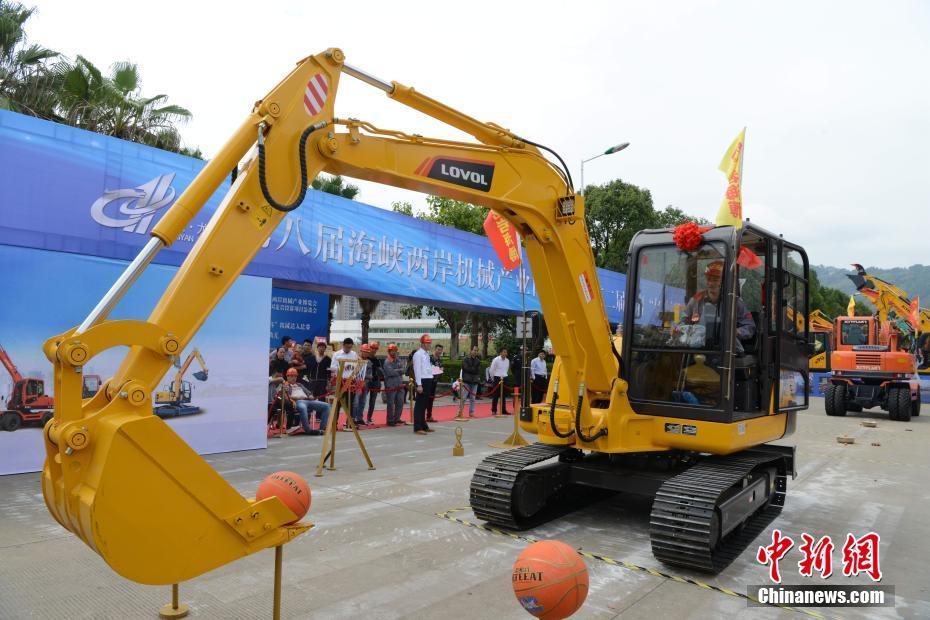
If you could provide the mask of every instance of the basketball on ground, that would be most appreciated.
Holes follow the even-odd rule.
[[[586,566],[580,555],[570,545],[554,540],[535,542],[527,547],[518,557],[513,566],[512,583],[516,597],[527,612],[543,620],[558,620],[572,616],[582,605],[588,592],[588,575]]]
[[[295,523],[305,516],[309,510],[311,502],[311,494],[308,482],[301,476],[291,471],[280,471],[271,474],[264,479],[259,486],[256,495],[256,500],[260,501],[272,496],[278,497],[298,518],[288,524]]]

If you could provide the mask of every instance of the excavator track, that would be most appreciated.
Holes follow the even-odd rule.
[[[552,515],[544,514],[549,499],[568,486],[565,474],[567,466],[550,468],[539,474],[523,471],[528,467],[559,456],[572,450],[570,446],[551,445],[536,443],[492,455],[484,459],[478,466],[472,478],[470,492],[470,503],[476,517],[496,525],[514,530],[524,530],[547,520]],[[538,484],[528,484],[527,476],[532,476]],[[526,492],[514,493],[515,489]]]
[[[731,563],[780,512],[784,503],[787,482],[783,458],[769,453],[746,452],[720,457],[709,457],[663,483],[656,494],[650,519],[650,534],[653,552],[656,558],[668,564],[690,568],[702,572],[718,573]],[[732,531],[720,537],[721,501],[728,499],[747,500],[740,491],[746,480],[759,475],[764,470],[775,473],[767,500]]]

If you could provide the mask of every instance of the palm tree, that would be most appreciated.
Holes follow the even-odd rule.
[[[78,56],[74,63],[64,60],[56,64],[55,71],[60,82],[59,109],[64,119],[70,124],[104,134],[177,152],[182,149],[180,135],[175,124],[187,121],[192,116],[188,110],[180,106],[167,104],[168,95],[161,94],[150,97],[141,97],[138,66],[128,62],[117,62],[111,68],[110,75],[106,76],[86,58]]]
[[[58,56],[57,52],[35,44],[27,45],[24,25],[35,9],[27,9],[21,4],[0,0],[0,109],[12,110],[45,118],[54,118],[54,109],[56,101],[54,82],[48,72],[46,61]]]

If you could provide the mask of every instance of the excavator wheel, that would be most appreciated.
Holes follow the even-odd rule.
[[[46,412],[41,419],[41,426],[44,428],[51,419],[53,419],[54,415],[52,412]]]
[[[894,387],[889,390],[888,399],[888,407],[890,418],[897,421],[908,422],[911,418],[911,412],[912,406],[910,396],[910,391],[908,388]]]
[[[920,415],[921,399],[920,391],[918,388],[917,394],[917,398],[911,402],[911,416],[916,417]]]
[[[847,412],[846,405],[846,385],[840,384],[832,384],[826,387],[825,396],[825,409],[828,416],[845,416]]]
[[[828,416],[833,416],[833,394],[835,390],[835,385],[830,384],[825,387],[823,391],[824,403],[825,411]]]
[[[21,417],[16,413],[12,412],[8,412],[0,416],[0,428],[6,431],[11,432],[18,430],[21,427],[22,421]]]

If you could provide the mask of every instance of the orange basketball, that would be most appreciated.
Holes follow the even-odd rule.
[[[259,485],[255,500],[259,501],[272,496],[278,497],[298,518],[288,524],[295,523],[305,516],[310,508],[311,500],[311,494],[309,486],[306,480],[298,474],[288,471],[281,471],[270,474]]]
[[[527,547],[518,557],[513,566],[512,583],[516,597],[527,612],[544,620],[558,620],[569,617],[581,607],[587,595],[589,579],[586,566],[580,555],[571,546],[556,540],[548,540],[534,543]]]

